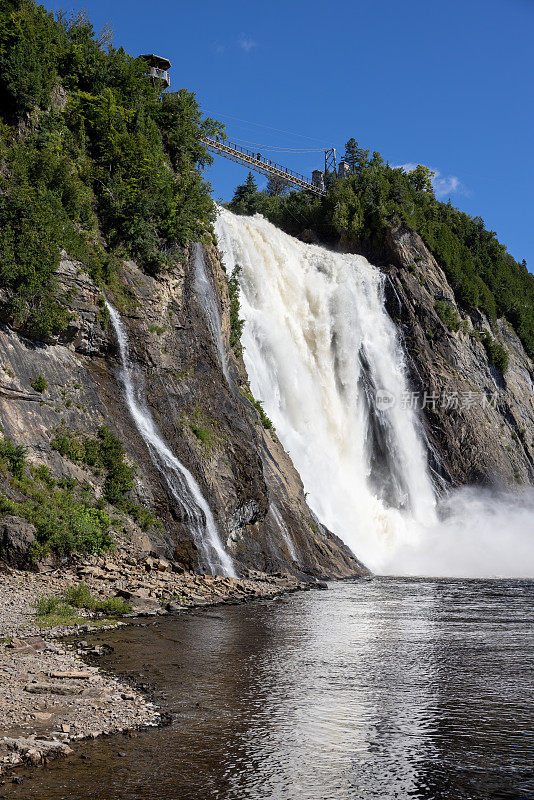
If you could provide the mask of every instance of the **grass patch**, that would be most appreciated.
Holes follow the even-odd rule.
[[[209,445],[211,437],[210,431],[197,425],[194,423],[190,423],[191,430],[197,438],[202,444]]]
[[[76,585],[71,585],[60,595],[45,595],[34,602],[35,613],[40,622],[48,625],[67,624],[75,624],[88,621],[86,617],[79,614],[80,609],[86,611],[93,615],[99,615],[109,618],[118,618],[131,612],[132,608],[123,598],[113,597],[101,600],[94,596],[84,582]]]
[[[185,429],[189,428],[193,434],[206,450],[210,450],[217,442],[221,440],[221,436],[217,431],[215,420],[204,413],[201,407],[198,404],[185,414],[181,420],[182,428]]]

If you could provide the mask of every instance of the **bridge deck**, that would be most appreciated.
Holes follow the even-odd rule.
[[[319,196],[326,196],[325,190],[315,185],[306,177],[272,161],[262,158],[260,154],[255,153],[228,140],[220,140],[208,137],[204,137],[202,141],[209,150],[236,162],[243,164],[254,170],[266,175],[281,178],[291,185],[310,191]]]

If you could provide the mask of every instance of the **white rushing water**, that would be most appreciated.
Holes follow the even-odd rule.
[[[132,365],[130,361],[127,334],[117,311],[107,300],[106,305],[109,312],[118,343],[121,363],[121,378],[129,411],[138,430],[146,444],[153,463],[164,477],[174,498],[184,514],[184,520],[193,535],[194,540],[212,574],[220,574],[232,577],[237,577],[231,558],[223,548],[211,510],[203,495],[194,477],[172,452],[162,438],[146,405],[140,398],[134,382]]]
[[[242,338],[245,363],[253,393],[263,404],[303,480],[309,505],[325,525],[342,538],[371,569],[381,573],[453,576],[534,576],[534,548],[531,543],[534,524],[534,494],[499,498],[474,490],[451,493],[438,507],[429,473],[424,443],[416,413],[405,403],[387,404],[387,397],[404,398],[409,391],[403,351],[394,325],[384,309],[384,275],[361,256],[335,253],[291,238],[260,216],[238,217],[220,208],[216,230],[227,271],[240,264],[241,313],[246,322]]]

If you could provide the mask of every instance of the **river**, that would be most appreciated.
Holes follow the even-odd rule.
[[[72,759],[27,774],[21,787],[4,786],[5,795],[44,800],[216,800],[381,800],[415,798],[422,800],[517,800],[534,797],[533,627],[534,583],[527,581],[484,581],[377,578],[367,581],[331,584],[329,591],[301,593],[280,600],[199,610],[98,635],[115,649],[100,661],[103,667],[151,686],[155,701],[172,714],[171,724],[139,733],[135,739],[119,736],[77,744]]]

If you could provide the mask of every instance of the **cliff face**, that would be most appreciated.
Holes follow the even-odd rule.
[[[300,478],[272,429],[265,429],[247,394],[245,370],[229,349],[229,303],[226,280],[215,248],[194,245],[180,264],[156,280],[141,271],[135,263],[125,261],[116,290],[109,298],[118,309],[129,334],[131,360],[150,411],[170,448],[195,476],[213,511],[222,540],[243,574],[249,567],[272,572],[283,570],[318,577],[345,577],[366,572],[341,541],[321,526],[307,507]],[[117,344],[103,308],[102,295],[83,271],[83,266],[64,258],[60,270],[60,280],[70,290],[73,319],[66,334],[52,343],[35,345],[4,324],[0,331],[0,418],[5,435],[27,448],[29,462],[48,465],[53,475],[68,477],[89,485],[98,497],[102,491],[102,478],[92,470],[61,455],[49,446],[56,430],[95,435],[101,425],[108,425],[126,448],[126,460],[136,466],[136,483],[130,498],[150,509],[162,523],[144,531],[126,514],[121,515],[121,534],[143,552],[153,551],[193,570],[198,568],[198,554],[183,515],[160,472],[156,469],[126,406],[121,385]],[[23,500],[23,490],[8,486],[4,477],[2,489],[14,500]],[[48,386],[42,394],[31,387],[37,376],[43,376]]]
[[[399,227],[391,230],[386,243],[383,268],[387,275],[386,298],[389,313],[396,322],[405,344],[414,396],[406,401],[418,403],[428,440],[434,469],[446,480],[454,484],[477,483],[504,485],[533,484],[534,477],[534,366],[512,328],[504,321],[491,322],[480,313],[470,318],[459,310],[444,273],[417,233]],[[510,364],[503,374],[489,359],[483,340],[485,332],[504,347]],[[436,301],[446,304],[461,320],[458,332],[451,331],[436,312]],[[440,301],[440,292],[444,293],[445,299]]]

